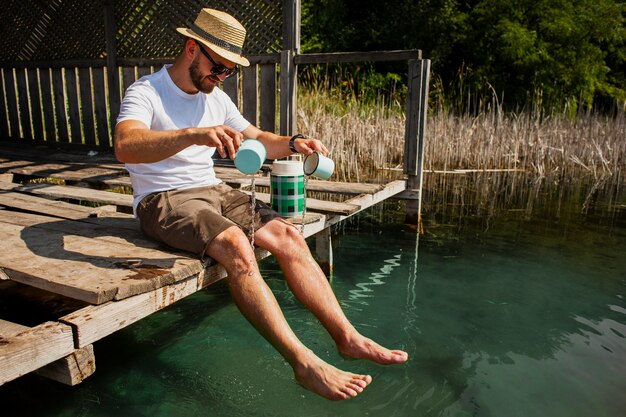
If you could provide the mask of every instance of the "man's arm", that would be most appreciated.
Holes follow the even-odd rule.
[[[251,125],[242,132],[244,138],[254,138],[260,141],[265,145],[267,152],[267,159],[278,159],[286,157],[293,154],[289,147],[290,136],[280,136],[267,131],[263,131],[252,125]],[[329,151],[319,140],[311,138],[297,138],[294,143],[296,150],[300,153],[307,155],[317,151],[327,156]]]
[[[192,145],[201,145],[215,147],[222,158],[228,156],[232,159],[241,142],[243,135],[239,132],[227,126],[219,126],[160,131],[151,130],[142,122],[135,120],[125,120],[116,125],[114,136],[114,148],[116,157],[120,162],[129,163],[145,163],[158,162],[171,156]]]

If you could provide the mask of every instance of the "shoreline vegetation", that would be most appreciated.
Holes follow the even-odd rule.
[[[546,114],[540,111],[505,112],[495,100],[476,113],[455,114],[439,105],[430,105],[427,121],[424,163],[424,196],[423,209],[426,216],[442,210],[450,214],[461,214],[470,207],[478,214],[490,214],[498,208],[532,210],[536,205],[556,204],[557,216],[564,199],[574,196],[579,210],[586,212],[598,201],[607,210],[625,209],[624,176],[626,172],[626,115],[623,111],[611,116],[590,112],[571,117],[567,112]],[[337,94],[333,89],[300,87],[298,98],[298,128],[311,136],[322,139],[330,150],[336,165],[334,181],[381,182],[402,178],[402,166],[405,118],[402,103],[380,99],[362,102],[353,94]]]

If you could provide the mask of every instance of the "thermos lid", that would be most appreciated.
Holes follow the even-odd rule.
[[[273,175],[286,176],[295,176],[304,175],[303,167],[303,163],[301,161],[291,160],[276,160],[273,162],[271,174]]]

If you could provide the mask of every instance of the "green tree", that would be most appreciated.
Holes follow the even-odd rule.
[[[471,93],[478,96],[496,91],[511,106],[522,106],[540,99],[547,108],[568,105],[573,109],[580,105],[591,106],[596,100],[626,102],[626,36],[625,23],[626,5],[612,0],[466,0],[391,0],[383,1],[361,0],[303,0],[303,52],[406,49],[419,48],[433,61],[433,69],[450,95]]]

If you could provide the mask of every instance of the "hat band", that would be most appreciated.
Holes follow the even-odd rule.
[[[195,23],[191,25],[191,29],[203,37],[208,41],[215,44],[217,46],[240,55],[242,54],[242,48],[236,45],[223,40],[218,38],[214,35],[210,34],[199,27]]]

